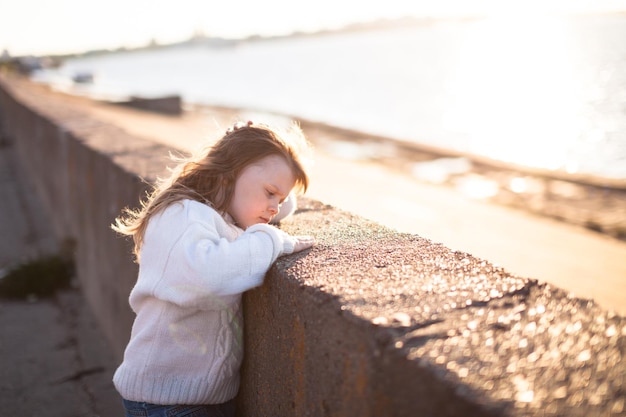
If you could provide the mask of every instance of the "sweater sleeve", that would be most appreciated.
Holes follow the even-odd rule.
[[[162,256],[162,271],[153,291],[156,297],[179,305],[194,306],[201,308],[210,307],[220,297],[237,295],[262,284],[265,274],[272,264],[280,255],[293,252],[295,239],[273,226],[262,224],[254,225],[234,239],[229,239],[219,234],[219,229],[224,227],[222,219],[216,214],[203,221],[189,221],[183,231],[178,231],[179,237],[172,241],[169,251],[160,254],[155,251],[154,256]],[[168,228],[161,224],[164,234]],[[148,261],[142,254],[142,262]]]
[[[278,213],[271,221],[272,224],[278,224],[282,220],[287,217],[293,214],[297,208],[297,198],[295,193],[290,193],[286,200],[282,204]]]
[[[295,245],[295,239],[281,230],[273,226],[265,224],[255,224],[247,229],[243,236],[247,234],[253,234],[264,233],[272,240],[273,256],[272,262],[281,255],[293,253]]]

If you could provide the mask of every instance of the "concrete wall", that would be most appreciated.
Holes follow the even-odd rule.
[[[626,415],[625,319],[599,308],[593,302],[570,298],[564,292],[527,278],[514,276],[488,262],[412,235],[404,235],[315,201],[305,200],[292,220],[282,225],[288,232],[315,235],[319,244],[309,252],[281,258],[268,273],[265,285],[244,295],[246,356],[239,402],[240,416],[482,416],[503,415],[608,416]],[[77,241],[76,263],[83,290],[116,354],[121,357],[133,317],[127,305],[127,296],[135,280],[136,266],[131,262],[129,242],[115,236],[108,226],[124,206],[134,206],[147,187],[139,178],[153,180],[165,165],[168,150],[86,116],[68,101],[16,79],[0,75],[0,129],[17,150],[25,170],[30,173],[53,219],[58,239],[71,238]]]
[[[120,358],[129,335],[133,314],[128,305],[128,294],[134,283],[137,267],[129,256],[131,248],[130,242],[112,233],[110,226],[123,207],[137,205],[138,199],[148,188],[140,178],[154,179],[158,170],[162,169],[168,150],[151,142],[139,140],[114,127],[88,118],[77,109],[61,101],[46,101],[44,96],[31,95],[36,91],[18,87],[28,84],[11,84],[8,80],[0,78],[0,124],[2,131],[15,148],[24,172],[30,173],[32,181],[49,213],[59,241],[70,239],[77,242],[75,256],[77,271],[84,292],[117,354]]]

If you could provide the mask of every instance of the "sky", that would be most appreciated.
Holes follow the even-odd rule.
[[[431,17],[546,12],[626,11],[626,0],[396,0],[374,1],[339,0],[122,0],[95,1],[62,0],[0,0],[0,55],[5,49],[12,56],[78,53],[96,49],[111,49],[142,46],[151,42],[168,43],[189,39],[195,31],[211,36],[238,38],[253,35],[273,35],[340,27],[350,23],[406,16]]]

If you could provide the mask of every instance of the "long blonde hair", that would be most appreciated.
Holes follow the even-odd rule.
[[[275,155],[283,157],[290,166],[296,179],[296,189],[303,193],[308,188],[309,180],[302,158],[309,149],[309,145],[299,126],[294,123],[289,129],[281,129],[262,124],[238,123],[213,145],[184,159],[180,159],[178,164],[167,178],[159,178],[152,191],[141,204],[141,208],[137,210],[126,208],[111,227],[120,234],[134,237],[134,253],[138,261],[146,228],[151,217],[171,204],[184,199],[195,200],[209,205],[223,215],[229,207],[234,191],[235,182],[244,168],[268,156]]]

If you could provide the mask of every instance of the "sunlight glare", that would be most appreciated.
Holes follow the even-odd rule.
[[[467,151],[484,154],[497,158],[550,169],[562,168],[566,164],[564,148],[580,130],[578,115],[581,110],[577,97],[577,85],[569,50],[565,21],[556,16],[538,15],[527,16],[522,21],[514,16],[501,15],[476,22],[472,34],[467,38],[452,81],[448,86],[448,94],[451,99],[443,121],[446,130],[462,136]],[[540,143],[544,151],[540,155],[530,150],[537,148]]]

